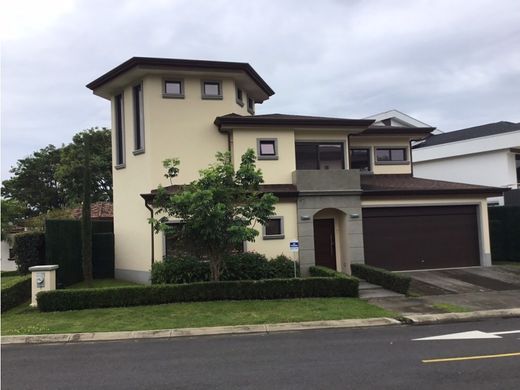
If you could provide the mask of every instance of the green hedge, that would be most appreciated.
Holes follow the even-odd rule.
[[[310,266],[309,271],[310,275],[316,277],[332,277],[347,278],[349,277],[345,274],[326,267],[320,266]]]
[[[45,264],[45,237],[44,233],[38,232],[27,232],[25,233],[16,234],[14,237],[13,251],[15,255],[15,260],[19,272],[23,274],[29,273],[28,267]]]
[[[364,264],[351,264],[351,269],[353,275],[374,284],[379,285],[387,289],[403,294],[407,294],[410,286],[411,278],[408,276],[394,273],[384,269],[366,265]]]
[[[251,252],[246,252],[229,256],[224,259],[223,270],[220,281],[255,280],[281,278],[294,278],[294,262],[285,256],[281,255],[269,261],[264,255]],[[151,278],[152,284],[168,284],[202,282],[210,280],[210,270],[208,261],[200,260],[193,256],[186,255],[173,258],[167,258],[162,262],[153,263],[151,274]]]
[[[198,301],[233,300],[254,300],[317,297],[354,297],[358,295],[357,282],[349,278],[293,278],[291,279],[277,279],[250,281],[204,282],[200,283],[126,287],[93,289],[59,290],[40,292],[37,296],[38,306],[41,311],[61,311],[97,308],[136,306]]]
[[[3,312],[19,305],[31,298],[31,275],[25,276],[20,276],[20,281],[13,284],[8,287],[1,289],[1,312]]]

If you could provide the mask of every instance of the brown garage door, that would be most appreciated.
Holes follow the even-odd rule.
[[[478,228],[476,210],[476,206],[437,206],[433,207],[407,207],[363,208],[363,225],[365,260],[367,264],[391,270],[401,270],[475,266],[479,264]]]

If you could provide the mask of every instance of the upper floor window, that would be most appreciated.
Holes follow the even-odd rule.
[[[236,100],[237,104],[238,104],[243,107],[244,106],[243,95],[243,91],[241,89],[237,87],[236,90]]]
[[[259,160],[274,160],[278,159],[278,150],[277,139],[257,139],[257,154]]]
[[[184,88],[183,81],[181,80],[164,80],[163,89],[163,97],[168,98],[184,98]]]
[[[133,87],[133,102],[134,124],[134,154],[136,154],[144,152],[144,117],[143,100],[143,96],[142,85],[140,84]]]
[[[337,169],[344,169],[344,144],[340,142],[336,143],[323,143],[301,142],[296,142],[296,170],[314,170],[318,169],[322,170]]]
[[[247,109],[249,113],[254,114],[255,112],[255,104],[254,99],[250,98],[248,98],[247,105]]]
[[[115,139],[115,160],[116,168],[123,168],[125,163],[124,146],[124,109],[123,107],[124,103],[122,94],[120,94],[115,96],[114,101],[114,117],[115,131],[114,135]]]
[[[376,163],[383,163],[381,164],[390,163],[403,163],[407,162],[407,148],[376,148],[375,154],[376,156]]]
[[[350,149],[350,169],[358,169],[362,171],[370,171],[371,169],[370,152],[370,148],[359,148],[355,149]]]
[[[202,98],[205,99],[222,99],[222,86],[220,81],[203,81],[202,84]]]
[[[283,216],[274,216],[269,219],[267,223],[263,228],[263,239],[284,239],[284,231]]]

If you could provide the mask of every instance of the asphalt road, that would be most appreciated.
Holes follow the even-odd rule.
[[[149,340],[69,344],[65,345],[2,345],[2,389],[191,389],[422,389],[501,389],[520,389],[520,333],[502,334],[502,338],[473,340],[412,341],[412,339],[465,331],[504,332],[520,330],[520,319],[499,319],[479,322],[422,326],[399,326],[359,329],[307,331],[258,335],[218,336],[165,340]],[[424,360],[460,357],[480,357],[484,355],[503,355],[490,358],[436,362],[424,362]]]

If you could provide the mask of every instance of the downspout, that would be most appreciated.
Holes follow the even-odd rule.
[[[154,262],[154,229],[152,224],[150,224],[150,228],[151,248],[151,263],[153,266]],[[145,198],[145,206],[150,212],[150,217],[153,218],[154,214],[153,209],[149,204]]]

